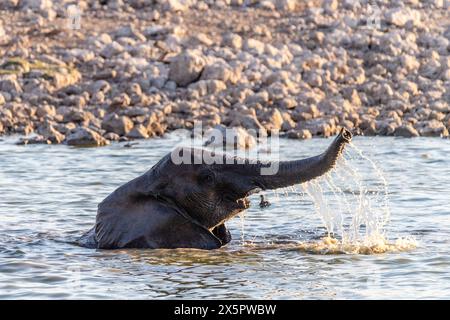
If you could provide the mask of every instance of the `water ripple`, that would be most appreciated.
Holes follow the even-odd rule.
[[[235,219],[228,224],[234,240],[226,247],[213,251],[189,250],[91,250],[71,245],[72,241],[94,224],[97,204],[119,185],[146,171],[175,144],[174,137],[170,137],[140,142],[132,148],[123,148],[123,144],[114,144],[105,148],[81,149],[59,146],[15,146],[15,137],[0,141],[0,268],[0,299],[43,299],[185,298],[299,299],[312,298],[330,299],[349,298],[450,298],[450,245],[450,229],[448,195],[450,140],[426,138],[409,139],[389,138],[356,138],[354,143],[381,167],[388,181],[391,215],[388,231],[394,237],[414,236],[419,244],[416,250],[375,255],[313,255],[301,250],[286,250],[290,245],[306,241],[315,241],[327,235],[319,217],[314,212],[312,201],[300,189],[266,193],[273,206],[261,211],[255,204],[245,213],[245,220]],[[313,155],[326,147],[330,141],[325,138],[306,141],[281,141],[282,156],[295,158]],[[381,187],[375,178],[364,182],[372,192]],[[359,190],[342,187],[346,195],[358,195]],[[363,170],[371,170],[370,164],[359,162]],[[258,197],[252,197],[254,204]]]

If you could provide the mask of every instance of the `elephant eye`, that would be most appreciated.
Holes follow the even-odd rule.
[[[212,172],[208,171],[209,172],[202,172],[199,177],[199,182],[203,184],[212,184],[214,182],[215,178],[214,174]]]

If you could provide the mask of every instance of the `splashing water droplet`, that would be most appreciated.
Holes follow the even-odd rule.
[[[327,231],[328,236],[317,243],[302,243],[298,250],[303,246],[306,251],[328,252],[375,253],[390,251],[398,251],[410,249],[416,246],[414,239],[399,239],[394,243],[388,243],[386,232],[386,226],[390,219],[388,184],[380,167],[351,142],[338,162],[337,167],[324,176],[302,185],[304,192],[312,199],[315,210]]]
[[[245,211],[243,211],[238,214],[240,219],[241,235],[241,244],[244,245],[245,243]]]

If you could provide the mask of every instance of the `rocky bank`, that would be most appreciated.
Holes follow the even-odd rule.
[[[262,130],[270,134],[276,131],[289,138],[300,139],[333,135],[343,126],[365,135],[384,135],[410,137],[423,136],[448,137],[450,128],[450,0],[369,1],[343,0],[307,1],[285,0],[107,0],[97,1],[1,0],[0,8],[0,134],[22,133],[21,143],[63,143],[81,146],[101,146],[113,141],[151,138],[179,128],[192,128],[195,121],[202,121],[205,130],[212,127],[236,127],[238,132],[250,129]]]

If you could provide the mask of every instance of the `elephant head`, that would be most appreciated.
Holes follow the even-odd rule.
[[[345,145],[353,136],[348,130],[343,129],[326,151],[317,156],[300,160],[272,162],[253,161],[225,155],[218,155],[204,149],[179,148],[165,156],[145,174],[121,186],[99,204],[95,228],[91,232],[97,248],[121,248],[125,247],[144,248],[175,248],[179,247],[208,249],[217,248],[230,241],[230,235],[223,223],[249,207],[248,196],[262,190],[275,189],[302,183],[320,176],[333,168]],[[262,174],[262,169],[272,167],[279,169],[271,174]],[[179,157],[174,161],[174,153]]]

